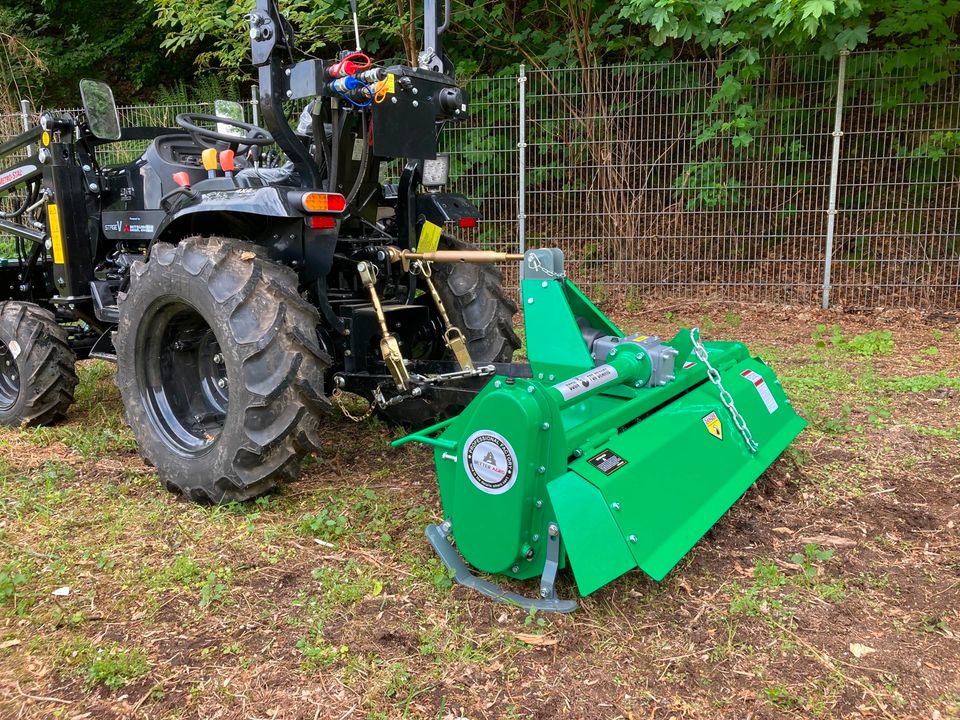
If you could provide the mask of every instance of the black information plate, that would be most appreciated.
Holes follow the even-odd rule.
[[[627,461],[609,449],[605,450],[591,458],[587,461],[604,474],[609,476],[614,472],[627,464]]]

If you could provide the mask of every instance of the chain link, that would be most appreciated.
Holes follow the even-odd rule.
[[[362,415],[356,416],[351,413],[348,409],[344,398],[349,393],[344,393],[337,387],[333,392],[331,398],[333,402],[347,418],[356,423],[363,422],[373,414],[377,407],[376,402],[370,402],[368,408]]]
[[[752,434],[746,422],[737,409],[733,398],[723,386],[720,374],[710,363],[707,351],[699,337],[699,328],[694,328],[690,332],[694,352],[698,359],[704,363],[707,369],[708,378],[718,389],[722,403],[729,412],[737,428],[743,437],[747,446],[751,453],[756,453],[759,448],[758,443],[753,439]]]

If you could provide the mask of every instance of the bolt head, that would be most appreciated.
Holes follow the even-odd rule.
[[[535,386],[531,385],[530,384],[527,388],[527,392],[532,395],[535,391]]]
[[[547,431],[549,431],[551,426],[549,422],[544,422],[541,427],[542,427],[542,430]]]
[[[214,355],[213,359],[214,363],[218,364],[222,364],[224,362],[222,354],[218,353]]]
[[[217,386],[222,389],[226,388],[227,384],[227,380],[224,378],[222,378],[217,381]]]
[[[550,537],[555,537],[559,535],[559,529],[557,525],[553,523],[551,523],[548,528],[548,533]]]
[[[520,568],[519,569],[519,565],[514,565],[513,567],[512,565],[511,571],[514,573],[518,573]]]
[[[628,538],[629,542],[633,544],[635,544],[639,541],[636,535],[631,534]]]
[[[611,503],[611,508],[615,511],[620,511],[621,509],[621,504],[618,502],[615,502]]]
[[[415,101],[412,101],[412,106],[416,108],[417,107],[419,106],[419,102],[417,100],[413,100]]]
[[[537,500],[535,503],[535,507],[539,509],[543,507],[543,501],[541,500]]]
[[[293,92],[292,90],[288,90],[286,93],[286,95],[288,98],[292,98],[293,96]]]
[[[527,301],[528,304],[532,304],[534,303],[534,299],[532,298],[528,298]]]
[[[422,390],[420,387],[416,387],[412,389],[411,394],[414,397],[420,397],[422,394]]]
[[[88,184],[89,191],[96,192],[100,189],[99,188],[98,184],[93,182]]]
[[[546,467],[542,465],[538,467],[537,472],[539,474],[545,474],[546,472]]]

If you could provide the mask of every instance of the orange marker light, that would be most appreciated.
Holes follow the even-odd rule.
[[[308,192],[301,195],[300,200],[301,205],[304,211],[309,212],[327,212],[338,213],[344,211],[346,206],[345,199],[342,195],[335,193]]]

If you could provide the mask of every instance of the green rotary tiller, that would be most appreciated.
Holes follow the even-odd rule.
[[[661,580],[802,431],[806,423],[794,411],[773,371],[738,342],[701,342],[696,330],[682,331],[669,341],[640,334],[623,334],[564,274],[562,252],[555,249],[528,250],[522,265],[522,290],[529,377],[496,375],[458,416],[396,440],[394,446],[415,440],[433,446],[444,520],[425,529],[428,539],[457,582],[493,598],[536,610],[573,611],[577,602],[556,597],[555,580],[558,570],[569,564],[581,595],[588,595],[635,567]],[[520,579],[540,578],[539,597],[528,599],[472,574],[463,560],[480,571]]]

